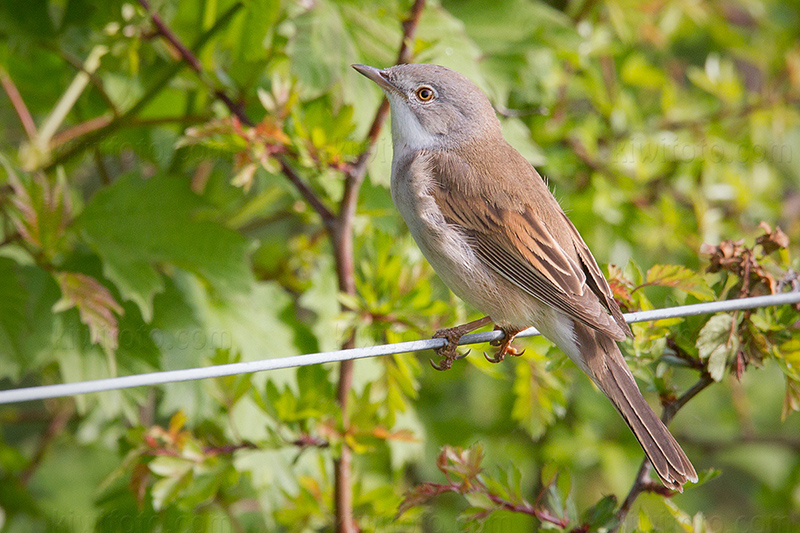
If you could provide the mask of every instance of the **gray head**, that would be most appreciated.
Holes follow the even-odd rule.
[[[378,84],[388,97],[392,112],[392,135],[395,146],[402,145],[414,149],[438,148],[489,137],[501,136],[499,122],[487,97],[475,84],[461,74],[442,66],[427,64],[401,64],[382,70],[364,65],[353,65],[354,69]]]

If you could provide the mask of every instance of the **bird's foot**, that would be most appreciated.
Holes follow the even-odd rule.
[[[495,330],[501,330],[504,334],[504,338],[489,342],[491,345],[499,347],[494,356],[490,356],[484,351],[484,356],[489,362],[496,363],[502,362],[507,354],[514,356],[520,356],[524,354],[525,350],[519,350],[512,346],[511,344],[517,334],[524,330],[518,329],[506,329],[496,325]]]
[[[457,349],[459,340],[466,334],[487,324],[492,321],[487,317],[465,324],[450,328],[440,329],[433,336],[433,338],[442,338],[447,340],[448,343],[434,351],[442,358],[438,364],[431,360],[430,362],[434,369],[442,371],[450,369],[454,361],[464,358],[470,353],[470,350],[463,354],[458,354]]]

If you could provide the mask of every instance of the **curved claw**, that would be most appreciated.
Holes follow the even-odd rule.
[[[462,359],[468,356],[471,352],[471,350],[467,350],[465,353],[461,354],[455,353],[455,356],[451,357],[445,356],[444,357],[441,362],[437,364],[433,360],[429,360],[432,367],[437,370],[442,371],[449,370],[452,366],[452,362],[458,360]]]
[[[494,357],[490,357],[486,352],[482,352],[487,361],[491,362],[492,363],[498,363],[502,362],[504,358],[503,354],[499,353],[497,353]]]
[[[429,361],[432,367],[436,370],[440,371],[444,371],[450,368],[448,365],[444,364],[444,361],[442,362],[443,364],[440,365],[436,363],[431,359]]]

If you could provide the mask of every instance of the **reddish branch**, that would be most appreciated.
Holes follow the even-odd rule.
[[[8,74],[2,69],[0,69],[0,81],[19,118],[22,125],[29,139],[32,141],[37,137],[37,133],[35,123],[15,84]]]
[[[279,158],[283,173],[308,203],[320,216],[333,242],[339,290],[348,294],[356,294],[353,240],[353,225],[360,188],[363,183],[369,160],[378,141],[379,135],[388,114],[388,102],[384,99],[376,113],[366,139],[366,147],[352,166],[346,167],[344,192],[337,213],[332,212],[317,194],[292,167],[286,157]],[[338,532],[352,532],[356,530],[352,510],[352,487],[351,472],[352,452],[344,446],[335,466],[335,503]],[[139,0],[140,5],[148,12],[158,33],[171,44],[183,60],[202,78],[203,68],[199,60],[151,8],[147,0]],[[407,63],[411,59],[415,34],[426,0],[415,0],[408,17],[403,23],[403,35],[396,63]],[[337,388],[337,397],[346,427],[349,394],[352,387],[353,362],[347,361],[341,363],[339,380]],[[204,80],[214,93],[242,123],[250,126],[254,124],[242,108],[222,91],[214,88]],[[355,334],[353,330],[343,344],[344,349],[354,347]]]
[[[379,135],[387,116],[389,107],[388,101],[384,97],[376,113],[367,136],[366,147],[346,174],[344,193],[340,203],[339,213],[331,235],[333,240],[339,290],[350,295],[356,295],[353,240],[353,225],[359,192],[365,176],[368,162],[378,141]],[[352,451],[344,445],[340,457],[335,464],[335,505],[337,520],[337,532],[350,533],[356,530],[352,514],[352,489],[351,470]],[[408,17],[403,23],[403,35],[396,63],[407,63],[411,59],[415,34],[426,0],[415,0]],[[352,387],[353,361],[343,361],[340,365],[339,381],[337,387],[337,398],[343,415],[344,425],[348,425],[347,414],[349,393]],[[343,345],[343,349],[354,347],[355,335],[353,330]]]
[[[138,0],[140,5],[146,10],[150,17],[159,34],[173,46],[185,63],[186,63],[198,74],[202,75],[204,72],[202,64],[195,54],[188,47],[187,48],[177,36],[163,21],[158,13],[151,10],[148,0]],[[218,89],[212,88],[215,97],[222,101],[235,116],[245,124],[252,127],[254,124],[245,113],[242,107],[231,99],[222,91]]]

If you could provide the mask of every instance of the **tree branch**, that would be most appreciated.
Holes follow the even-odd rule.
[[[388,101],[384,97],[375,115],[366,139],[366,147],[346,174],[344,192],[340,202],[338,215],[331,236],[333,240],[339,290],[347,294],[356,295],[353,238],[353,225],[359,192],[365,177],[368,163],[377,144],[379,135],[389,111]],[[337,531],[341,533],[349,533],[357,531],[353,520],[351,471],[352,451],[344,445],[340,457],[335,463],[335,511],[337,519]],[[426,0],[415,0],[407,18],[403,22],[403,34],[397,58],[397,63],[407,63],[411,59],[415,34]],[[344,425],[348,425],[347,414],[349,393],[352,387],[353,361],[343,361],[340,365],[339,379],[337,386],[337,397],[344,420]],[[343,349],[352,348],[355,344],[355,331],[352,331],[343,345]]]
[[[35,123],[15,84],[8,74],[4,69],[0,68],[0,83],[3,87],[17,114],[29,140],[33,141],[38,137]]]
[[[133,106],[118,117],[112,120],[105,126],[91,132],[82,137],[76,145],[55,157],[42,170],[48,171],[80,154],[90,147],[96,146],[103,138],[130,122],[151,100],[155,98],[183,67],[184,62],[177,62],[151,87],[146,92]],[[235,3],[217,19],[213,26],[203,33],[194,44],[192,49],[199,50],[207,43],[209,39],[228,23],[238,10],[243,7],[241,3]]]
[[[200,76],[201,80],[213,93],[216,98],[223,102],[228,109],[239,121],[248,126],[254,126],[254,122],[247,114],[243,108],[222,91],[213,87],[204,77],[202,64],[195,54],[183,44],[181,40],[163,21],[157,12],[152,11],[147,0],[137,0],[148,13],[159,34],[173,46],[183,60]],[[282,172],[314,210],[319,214],[326,228],[333,234],[336,217],[309,185],[304,182],[301,177],[291,166],[287,158],[281,155],[278,159]]]
[[[327,230],[331,235],[335,230],[336,216],[322,201],[309,185],[304,182],[300,176],[290,165],[287,159],[279,155],[278,160],[281,166],[282,172],[314,210],[319,214]]]
[[[377,111],[367,136],[366,147],[345,175],[345,189],[336,215],[326,207],[319,197],[291,166],[285,156],[278,157],[283,173],[315,211],[320,215],[333,241],[339,290],[348,294],[356,294],[353,243],[353,225],[359,192],[365,176],[368,162],[373,152],[388,112],[388,102],[384,99]],[[335,463],[335,508],[337,520],[337,531],[350,533],[356,530],[353,519],[351,469],[352,451],[343,446],[341,455]],[[203,68],[197,57],[189,50],[163,21],[157,13],[151,11],[148,0],[139,0],[140,5],[148,12],[159,34],[171,44],[187,64],[200,75],[201,79],[241,122],[250,126],[254,124],[240,106],[236,104],[223,92],[214,88],[202,76]],[[397,63],[407,63],[411,58],[414,36],[425,4],[425,0],[415,0],[408,17],[403,23],[403,36],[398,55]],[[349,393],[352,386],[353,361],[341,362],[337,394],[338,403],[343,414],[347,412]],[[344,349],[353,347],[355,343],[355,332],[351,332],[343,345]]]
[[[649,477],[650,465],[649,461],[645,458],[642,463],[634,482],[630,490],[617,513],[618,525],[612,530],[616,533],[630,511],[637,497],[644,492],[655,492],[668,495],[670,491],[659,484],[651,481]],[[705,371],[699,380],[681,396],[670,402],[665,404],[661,418],[666,426],[683,406],[715,381]]]
[[[201,76],[202,81],[208,86],[211,86],[202,76],[204,72],[202,64],[195,54],[190,49],[186,47],[173,31],[165,24],[158,13],[152,10],[147,0],[138,0],[139,4],[147,11],[158,33],[172,45],[186,64]],[[254,122],[249,118],[241,106],[237,104],[221,90],[210,87],[217,99],[221,100],[236,117],[243,123],[249,126],[254,126]]]

